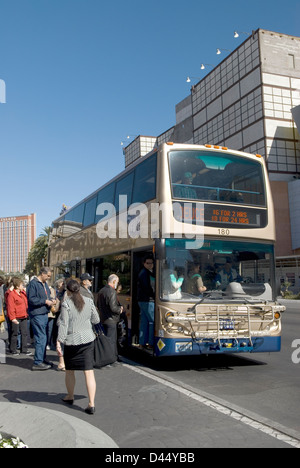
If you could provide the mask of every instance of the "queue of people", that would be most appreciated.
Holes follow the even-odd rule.
[[[108,279],[107,285],[99,292],[98,298],[99,313],[94,302],[94,296],[90,290],[93,279],[88,273],[84,273],[79,279],[59,279],[56,283],[54,288],[48,285],[52,276],[51,268],[45,267],[40,270],[38,276],[32,278],[26,289],[22,279],[15,277],[6,284],[4,278],[0,278],[0,294],[1,306],[5,304],[8,334],[9,349],[12,356],[22,354],[32,356],[32,352],[28,351],[28,337],[29,323],[34,341],[34,359],[31,371],[47,371],[53,367],[53,363],[49,362],[46,355],[47,349],[51,343],[55,342],[59,361],[57,369],[65,372],[67,395],[63,400],[64,404],[72,405],[74,401],[75,377],[75,371],[79,370],[84,372],[89,400],[89,404],[85,411],[89,414],[95,414],[95,405],[96,383],[94,373],[94,347],[95,335],[93,326],[99,323],[101,314],[104,331],[112,344],[112,353],[116,361],[118,357],[117,340],[117,327],[120,316],[123,312],[123,307],[118,303],[117,290],[119,286],[119,279],[117,275],[111,275]]]
[[[0,278],[0,299],[5,305],[10,351],[12,355],[23,354],[29,356],[33,354],[28,348],[28,334],[30,329],[34,340],[34,359],[31,371],[46,371],[52,368],[54,364],[47,360],[47,348],[54,344],[59,360],[57,369],[65,372],[65,378],[67,393],[63,400],[66,405],[74,405],[75,371],[84,371],[89,403],[85,413],[95,414],[95,404],[96,384],[94,372],[94,343],[96,336],[93,327],[101,322],[104,331],[111,344],[111,351],[114,363],[118,359],[117,328],[124,310],[118,299],[118,292],[121,288],[117,274],[110,275],[105,286],[98,293],[97,308],[91,288],[94,278],[85,272],[79,279],[58,279],[54,288],[48,285],[52,277],[51,268],[43,267],[37,276],[30,281],[26,289],[22,279],[14,278],[5,286],[3,278]],[[143,266],[139,274],[137,284],[137,299],[140,310],[139,345],[146,349],[152,349],[154,344],[155,284],[154,258],[151,253],[143,258]],[[200,272],[200,265],[196,263],[190,267],[188,278],[174,270],[165,269],[162,276],[164,293],[168,293],[168,297],[175,300],[181,297],[181,289],[185,281],[185,292],[200,297],[206,290]],[[227,283],[241,279],[228,260],[215,279],[215,283],[223,286]]]
[[[47,360],[46,355],[47,350],[55,349],[59,333],[59,318],[61,314],[63,304],[68,297],[65,278],[61,278],[55,283],[54,288],[48,285],[52,276],[50,268],[45,267],[40,270],[39,274],[30,281],[26,289],[23,281],[19,278],[14,278],[5,285],[4,279],[0,277],[0,299],[4,306],[8,330],[10,351],[12,355],[23,354],[32,355],[32,351],[28,351],[28,335],[34,338],[35,348],[33,371],[49,370],[54,365]],[[140,347],[152,349],[154,342],[155,283],[154,258],[152,254],[147,254],[143,260],[143,266],[139,274],[137,284],[137,300],[140,311],[139,342]],[[113,352],[118,358],[117,335],[117,327],[124,310],[118,300],[117,291],[120,286],[118,276],[113,274],[109,277],[106,285],[99,291],[97,305],[103,329],[113,345]],[[163,296],[173,300],[182,299],[182,289],[189,294],[200,297],[207,290],[200,273],[200,266],[197,262],[190,266],[187,278],[176,270],[165,268],[162,275]],[[218,287],[223,288],[232,281],[242,281],[237,272],[233,267],[229,258],[223,268],[219,270],[214,279],[214,284]],[[94,278],[85,272],[77,281],[79,285],[79,292],[81,296],[92,301],[95,306],[94,297],[91,288]],[[58,369],[65,372],[66,368],[63,355],[60,351]]]

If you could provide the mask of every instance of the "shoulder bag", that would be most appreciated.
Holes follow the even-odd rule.
[[[116,357],[109,339],[105,334],[101,324],[97,324],[94,329],[96,336],[94,350],[94,367],[99,369],[108,365],[112,364],[116,361]]]

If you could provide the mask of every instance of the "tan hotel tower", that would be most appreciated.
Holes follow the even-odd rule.
[[[29,252],[36,238],[36,214],[31,214],[31,215],[11,217],[0,218],[0,270],[6,273],[15,272],[22,272],[25,267]]]

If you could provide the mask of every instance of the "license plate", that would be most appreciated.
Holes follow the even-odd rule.
[[[221,320],[220,321],[220,331],[225,330],[234,330],[235,328],[235,324],[233,320],[227,319],[223,319]]]

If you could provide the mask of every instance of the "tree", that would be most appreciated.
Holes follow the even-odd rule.
[[[51,227],[45,227],[40,235],[36,240],[33,245],[29,253],[26,265],[23,273],[30,275],[28,276],[33,276],[38,275],[39,271],[41,267],[46,265],[47,263],[48,246],[49,242],[49,236],[51,231]]]

